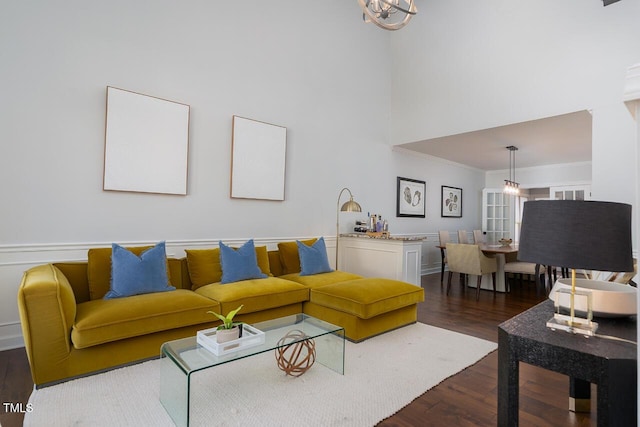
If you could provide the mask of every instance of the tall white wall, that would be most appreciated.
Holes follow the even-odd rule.
[[[636,123],[624,104],[620,102],[600,107],[593,111],[593,179],[592,194],[595,199],[601,199],[632,204],[637,201],[633,184],[637,179],[638,166],[637,161]]]
[[[341,170],[372,144],[383,144],[387,139],[389,89],[377,85],[391,76],[389,62],[376,51],[389,45],[388,34],[363,26],[357,5],[344,7],[336,0],[332,8],[345,9],[331,18],[331,24],[314,18],[312,5],[254,1],[217,3],[160,1],[150,4],[126,1],[54,4],[42,1],[6,5],[0,18],[2,52],[2,151],[0,172],[4,210],[0,230],[3,243],[36,243],[206,238],[324,233],[330,231],[324,221],[341,184],[353,185],[372,176],[368,168],[340,173],[325,173]],[[105,87],[110,85],[191,105],[188,197],[102,192],[105,110]],[[288,127],[286,198],[284,203],[229,199],[231,119],[234,114]],[[371,106],[382,113],[373,119]]]
[[[515,2],[508,0],[429,0],[418,4],[420,12],[406,28],[392,35],[393,54],[392,144],[405,143],[428,138],[455,134],[552,116],[621,102],[627,68],[639,61],[640,29],[636,21],[640,15],[640,1],[621,1],[604,8],[601,0],[536,0]]]
[[[473,212],[483,175],[478,172],[392,151],[388,143],[392,77],[389,56],[391,33],[363,23],[357,1],[328,0],[321,8],[333,13],[321,15],[316,3],[278,0],[230,2],[160,0],[152,3],[117,0],[108,2],[53,2],[41,1],[4,3],[0,17],[0,225],[0,349],[21,343],[16,294],[22,272],[34,264],[58,260],[85,259],[87,247],[111,243],[148,243],[167,239],[169,255],[181,256],[185,247],[214,245],[218,240],[239,241],[253,237],[266,244],[297,237],[327,235],[332,250],[338,193],[342,187],[349,187],[365,210],[389,219],[392,233],[434,235],[439,226],[471,228],[480,221]],[[188,196],[178,196],[102,191],[106,89],[108,85],[191,105]],[[285,202],[229,199],[231,121],[234,114],[288,127]],[[427,219],[395,219],[396,176],[427,181]],[[442,184],[464,187],[469,213],[461,219],[441,221],[438,190]],[[440,259],[427,250],[423,262],[428,267]],[[357,219],[347,214],[341,218],[347,225]]]

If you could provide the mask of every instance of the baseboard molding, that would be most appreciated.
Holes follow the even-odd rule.
[[[441,268],[438,264],[438,266],[433,267],[423,267],[421,271],[421,274],[422,276],[431,274],[440,273],[441,272]]]
[[[19,348],[24,348],[25,346],[23,337],[21,335],[17,337],[8,337],[0,338],[0,351],[4,351],[11,350]]]
[[[10,350],[12,349],[24,347],[24,340],[21,331],[21,326],[19,321],[17,322],[13,322],[2,324],[0,326],[0,351]]]

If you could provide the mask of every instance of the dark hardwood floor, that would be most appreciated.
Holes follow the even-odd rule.
[[[474,365],[447,379],[418,398],[393,416],[379,423],[379,426],[497,426],[497,372],[498,360],[496,350]],[[441,290],[439,273],[422,277],[422,283],[425,290],[425,302],[418,306],[418,320],[423,323],[497,342],[498,336],[497,325],[547,298],[543,291],[537,292],[533,282],[526,282],[521,286],[512,284],[510,294],[499,293],[495,295],[488,291],[481,292],[479,301],[475,301],[475,289],[464,290],[459,284],[458,277],[454,277],[449,297],[445,293],[446,284]],[[556,426],[561,427],[596,426],[595,403],[590,414],[578,414],[568,411],[569,378],[563,375],[521,363],[520,372],[520,426]],[[592,385],[592,400],[596,397],[596,390]]]
[[[12,412],[4,404],[14,404],[13,410],[19,410],[18,403],[25,409],[33,387],[27,356],[24,348],[17,349],[0,352],[0,402],[2,405],[0,408],[0,425],[3,427],[21,427],[24,416],[22,412]]]
[[[379,426],[495,426],[497,422],[497,351],[494,351],[474,365],[447,379],[415,400],[393,416],[381,422]],[[475,292],[464,291],[455,276],[450,295],[446,296],[440,286],[439,273],[422,277],[426,301],[418,306],[418,317],[420,322],[497,342],[497,325],[547,298],[541,293],[537,293],[533,284],[526,283],[522,286],[512,286],[512,293],[495,295],[488,291],[481,292],[479,301],[475,301]],[[520,426],[560,426],[567,427],[596,425],[595,404],[591,414],[576,414],[568,411],[568,377],[521,363],[520,376]],[[24,348],[0,352],[0,402],[22,403],[25,407],[33,387],[30,376],[28,363]],[[0,409],[0,424],[4,427],[18,427],[22,425],[23,415],[19,413],[8,413],[4,405]],[[591,393],[595,399],[595,387]]]

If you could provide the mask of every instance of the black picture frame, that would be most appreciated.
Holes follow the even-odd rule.
[[[396,212],[396,217],[403,217],[426,218],[426,206],[425,202],[426,196],[426,182],[418,180],[402,177],[397,177],[397,189]]]
[[[463,190],[461,188],[442,185],[441,188],[441,217],[458,218],[462,218],[462,201],[463,203],[462,194]]]

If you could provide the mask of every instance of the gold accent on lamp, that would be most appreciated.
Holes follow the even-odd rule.
[[[340,191],[337,202],[337,208],[336,231],[336,261],[335,266],[338,270],[338,241],[340,233],[339,230],[339,212],[362,212],[361,206],[353,199],[353,195],[349,189],[345,187]],[[340,208],[340,199],[342,195],[345,190],[349,193],[350,199],[347,203],[346,201]]]

